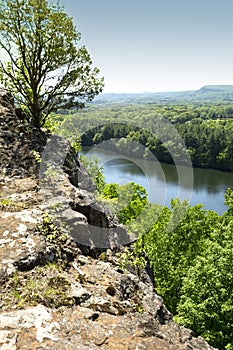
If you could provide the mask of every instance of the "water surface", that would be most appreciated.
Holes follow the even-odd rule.
[[[114,182],[122,184],[132,181],[141,185],[147,189],[150,202],[169,206],[172,198],[179,198],[182,200],[187,199],[191,205],[202,203],[205,209],[213,210],[221,214],[228,208],[224,203],[224,194],[227,188],[233,188],[233,173],[218,171],[218,170],[194,168],[180,167],[159,162],[146,160],[129,158],[125,157],[120,154],[97,147],[93,147],[90,149],[84,149],[82,152],[88,156],[94,156],[100,158],[100,165],[103,165],[105,179],[107,183]]]

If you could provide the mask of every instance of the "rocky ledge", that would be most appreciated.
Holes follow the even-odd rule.
[[[96,201],[93,192],[94,187],[74,152],[68,146],[64,159],[60,151],[62,146],[63,153],[67,146],[66,142],[59,137],[51,138],[47,134],[29,127],[15,108],[9,95],[2,93],[0,100],[0,160],[1,164],[0,177],[0,288],[0,350],[62,349],[66,350],[91,349],[158,349],[209,350],[213,349],[201,337],[195,338],[191,331],[174,323],[171,314],[166,308],[161,297],[157,295],[146,270],[135,270],[129,265],[123,266],[121,260],[125,250],[124,246],[134,240],[118,222],[109,209]]]

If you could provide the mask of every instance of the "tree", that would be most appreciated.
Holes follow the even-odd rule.
[[[133,182],[129,182],[128,184],[121,185],[114,183],[107,184],[104,188],[101,194],[103,199],[107,199],[111,200],[107,203],[111,206],[111,203],[116,214],[119,219],[120,223],[125,224],[129,224],[132,220],[136,219],[148,204],[148,200],[146,190],[140,185],[136,184]]]
[[[171,201],[172,210],[166,207],[160,212],[159,218],[144,238],[145,248],[153,267],[155,279],[155,286],[158,293],[163,297],[168,308],[173,314],[177,314],[177,306],[180,301],[182,284],[184,278],[197,257],[201,253],[205,247],[204,243],[211,233],[213,226],[217,220],[218,216],[215,212],[203,210],[201,204],[191,207],[185,202],[181,202],[177,199]]]
[[[183,285],[181,291],[182,296],[178,308],[178,314],[176,321],[192,329],[196,335],[202,335],[210,344],[219,349],[233,350],[233,298],[232,294],[233,282],[232,270],[233,264],[233,252],[232,233],[233,225],[232,220],[227,223],[223,222],[213,234],[213,238],[206,242],[206,248],[203,255],[196,258],[195,265],[191,267],[183,280]]]
[[[14,96],[16,100],[31,120],[34,126],[39,128],[43,126],[50,112],[75,107],[83,107],[85,101],[90,101],[103,90],[103,78],[99,78],[99,71],[96,67],[92,68],[92,61],[88,52],[84,46],[78,48],[77,44],[80,40],[80,34],[74,25],[72,20],[58,4],[52,4],[45,0],[2,0],[0,6],[0,47],[7,56],[7,62],[1,60],[0,65],[0,80]]]

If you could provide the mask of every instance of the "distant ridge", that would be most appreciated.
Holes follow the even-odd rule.
[[[126,93],[128,92],[122,93],[118,92],[114,93],[115,92],[109,93],[103,93],[99,96],[105,96],[109,98],[119,98],[143,96],[153,96],[164,95],[188,93],[192,93],[213,92],[233,92],[233,84],[231,85],[205,85],[200,88],[201,89],[195,90],[169,91],[162,91],[152,92],[148,91],[144,92]],[[96,99],[100,98],[96,95]]]
[[[214,93],[218,92],[229,93],[233,93],[233,85],[206,85],[204,86],[198,90],[196,90],[196,93],[206,93],[210,92]]]
[[[206,85],[197,90],[176,91],[166,92],[155,92],[133,93],[104,93],[96,97],[93,103],[101,104],[122,103],[130,104],[133,103],[139,104],[143,103],[150,104],[158,103],[165,104],[172,104],[177,103],[179,104],[196,102],[194,103],[212,103],[218,101],[218,103],[233,103],[233,84],[231,85]]]

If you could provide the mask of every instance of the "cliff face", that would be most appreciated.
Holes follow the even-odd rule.
[[[22,120],[20,111],[15,110],[11,98],[2,92],[0,99],[0,242],[0,346],[1,350],[62,349],[72,350],[83,349],[199,349],[203,350],[212,349],[202,338],[193,337],[192,332],[174,323],[171,315],[164,305],[162,298],[157,295],[146,271],[123,270],[119,263],[119,257],[124,251],[123,245],[128,244],[133,240],[108,209],[96,201],[92,192],[94,188],[87,174],[80,164],[79,160],[64,140],[58,137],[52,137],[31,128]],[[43,158],[38,161],[38,153]],[[59,166],[59,171],[52,171]]]

